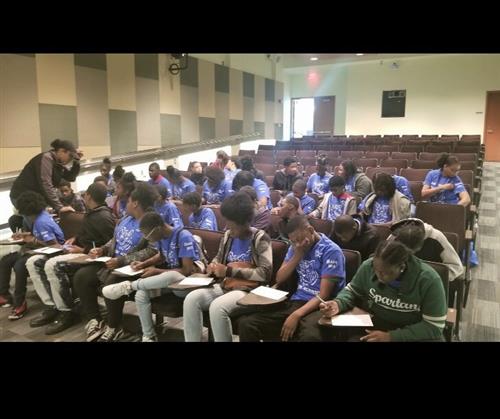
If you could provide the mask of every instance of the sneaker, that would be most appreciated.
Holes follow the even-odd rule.
[[[1,295],[0,296],[0,307],[2,307],[7,308],[12,306],[12,303],[11,298]]]
[[[126,296],[132,293],[133,291],[130,281],[124,281],[119,283],[106,286],[102,289],[102,293],[105,298],[112,300],[118,299],[123,296]]]
[[[46,325],[53,322],[56,318],[59,312],[53,307],[48,308],[42,311],[41,315],[35,318],[30,321],[30,327],[38,327]]]
[[[142,338],[142,342],[157,342],[158,340],[156,336],[145,336],[145,334]]]
[[[61,311],[56,319],[51,323],[47,327],[45,331],[45,335],[50,335],[55,334],[67,329],[72,326],[76,322],[76,318],[74,314],[70,311]]]
[[[86,340],[87,342],[91,342],[100,337],[104,332],[104,323],[102,320],[92,319],[86,324],[85,329],[87,334],[87,338]]]
[[[8,317],[9,320],[17,320],[23,318],[27,311],[27,304],[25,300],[20,306],[14,308],[11,313]]]
[[[101,336],[98,341],[99,342],[111,342],[119,340],[120,338],[124,336],[124,332],[122,328],[110,328],[107,324],[104,332]]]

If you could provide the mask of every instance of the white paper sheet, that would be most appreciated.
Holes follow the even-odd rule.
[[[333,326],[341,326],[362,327],[372,327],[373,325],[370,315],[366,314],[341,314],[332,318],[331,321]]]
[[[94,258],[96,259],[89,258],[85,259],[85,261],[90,262],[106,262],[110,260],[111,258],[112,257],[102,256],[104,257]]]
[[[55,253],[61,252],[62,250],[63,249],[52,247],[42,247],[44,248],[35,249],[34,252],[36,253],[48,255]]]
[[[131,276],[135,276],[144,272],[144,270],[138,270],[138,271],[131,269],[133,268],[129,265],[113,270],[113,273],[117,273],[122,275]]]
[[[180,280],[179,285],[194,286],[204,286],[208,285],[213,282],[213,277],[195,276],[185,277],[181,282]]]
[[[251,293],[274,300],[279,300],[286,296],[289,293],[287,292],[271,288],[269,287],[261,286],[252,290]]]

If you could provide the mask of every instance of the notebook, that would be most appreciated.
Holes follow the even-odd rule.
[[[119,268],[113,270],[113,273],[124,276],[135,276],[144,272],[144,270],[133,270],[131,266],[129,265]]]
[[[34,249],[33,252],[37,254],[49,255],[62,252],[63,250],[62,248],[48,247],[42,247],[44,248]]]

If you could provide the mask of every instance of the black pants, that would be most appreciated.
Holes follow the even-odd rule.
[[[27,288],[27,279],[29,275],[25,265],[28,258],[32,256],[28,254],[21,255],[18,251],[4,256],[0,261],[0,294],[11,300],[11,295],[9,291],[11,274],[13,269],[15,273],[15,288],[13,302],[14,307],[18,307],[25,301]]]
[[[240,341],[258,341],[262,340],[267,341],[281,341],[280,332],[285,321],[290,314],[304,305],[307,301],[287,301],[277,309],[263,311],[248,315],[241,316],[238,320],[238,326]],[[310,342],[316,342],[321,341],[321,335],[318,324],[321,314],[319,311],[315,311],[302,318],[291,340],[295,341]]]
[[[97,298],[99,294],[100,282],[97,273],[102,267],[102,266],[95,264],[93,265],[85,266],[79,269],[75,274],[73,282],[73,285],[80,300],[83,318],[87,321],[94,319],[100,319],[101,317]]]
[[[102,288],[107,285],[118,283],[124,281],[123,277],[118,276],[111,274],[98,276],[98,272],[102,269],[102,265],[91,265],[80,268],[74,276],[73,285],[77,294],[80,299],[81,307],[83,316],[86,321],[93,319],[101,319],[98,303],[98,296],[102,296]],[[124,303],[127,297],[122,297],[116,300],[111,300],[105,299],[108,317],[107,322],[110,328],[120,327],[122,320]]]

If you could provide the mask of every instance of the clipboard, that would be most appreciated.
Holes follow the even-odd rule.
[[[25,243],[24,240],[12,240],[8,239],[6,240],[2,240],[0,241],[0,245],[22,245]]]
[[[185,279],[190,277],[187,277],[180,281],[171,284],[166,288],[174,290],[193,290],[203,288],[210,288],[214,285],[215,281],[215,278],[211,278],[211,282],[205,285],[185,285],[180,283]],[[202,274],[193,274],[192,277],[197,277],[210,278],[208,275]]]
[[[281,303],[287,300],[289,292],[282,297],[278,299],[274,299],[259,295],[249,292],[246,296],[241,299],[237,301],[237,305],[244,306],[253,306],[270,307]]]

